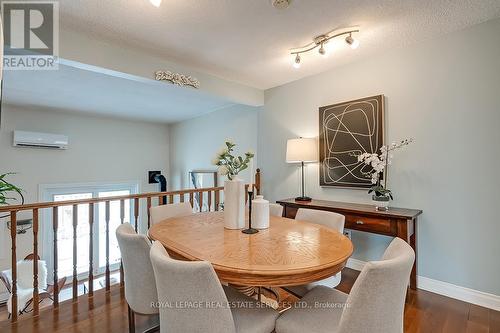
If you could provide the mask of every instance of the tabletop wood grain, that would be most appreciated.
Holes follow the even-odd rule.
[[[172,256],[188,260],[204,260],[210,262],[221,280],[240,285],[265,286],[286,286],[303,284],[323,279],[339,272],[345,265],[354,250],[350,240],[339,232],[320,225],[279,217],[270,216],[270,228],[253,235],[244,234],[239,230],[224,229],[223,212],[195,213],[189,216],[165,220],[151,227],[149,237],[162,243]]]

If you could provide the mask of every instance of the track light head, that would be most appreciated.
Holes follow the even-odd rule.
[[[348,45],[353,49],[356,49],[359,45],[360,44],[358,40],[354,39],[352,36],[352,34],[349,34],[349,36],[347,36],[345,40]]]
[[[326,49],[325,50],[324,45],[322,42],[320,46],[318,53],[319,51],[319,54],[325,57],[327,56]]]
[[[296,54],[295,61],[294,59],[293,67],[298,69],[299,67],[300,69],[301,63],[301,58],[299,54]]]

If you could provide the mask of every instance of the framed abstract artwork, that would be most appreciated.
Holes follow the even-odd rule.
[[[347,102],[327,106],[319,107],[319,125],[320,133],[319,137],[320,159],[320,186],[326,186],[360,188],[369,188],[371,184],[370,179],[365,177],[363,173],[371,171],[371,167],[359,162],[356,156],[362,153],[376,153],[384,143],[384,95],[378,95]]]

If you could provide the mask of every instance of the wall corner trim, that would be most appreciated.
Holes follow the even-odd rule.
[[[422,276],[417,276],[417,288],[459,300],[481,306],[495,310],[500,312],[500,296],[456,285]],[[346,267],[356,270],[361,270],[366,263],[366,262],[356,259],[350,258],[347,263]]]

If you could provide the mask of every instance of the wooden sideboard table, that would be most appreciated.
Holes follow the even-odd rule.
[[[276,202],[284,207],[283,217],[294,218],[299,208],[304,208],[336,212],[345,216],[345,228],[365,232],[402,238],[415,250],[415,262],[411,273],[410,282],[410,288],[415,290],[417,287],[416,279],[417,273],[417,246],[416,242],[417,232],[416,226],[417,218],[422,212],[421,210],[397,208],[391,208],[387,211],[378,211],[371,205],[339,202],[320,200],[313,200],[310,202],[300,202],[293,199],[284,199]]]

